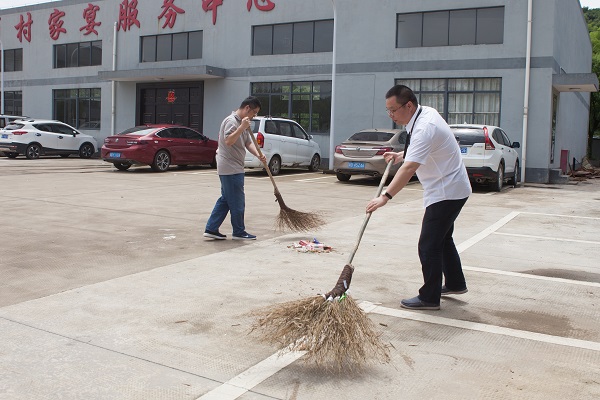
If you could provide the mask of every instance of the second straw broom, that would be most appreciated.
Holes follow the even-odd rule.
[[[373,323],[366,314],[347,293],[354,269],[352,262],[371,214],[367,213],[359,232],[356,244],[334,288],[326,294],[289,302],[268,307],[255,313],[257,317],[252,329],[259,331],[260,339],[265,342],[298,351],[305,351],[305,361],[313,361],[329,370],[360,370],[371,361],[389,362],[390,358],[388,346],[381,341],[381,334],[375,331]],[[377,190],[376,197],[380,195],[388,176],[392,161],[387,166]]]
[[[280,211],[276,221],[276,225],[280,230],[289,229],[293,231],[308,231],[319,228],[325,224],[319,213],[308,213],[299,211],[292,209],[286,205],[273,177],[267,162],[263,162],[264,167],[268,174],[274,188],[274,194],[279,205]],[[260,156],[263,156],[261,149],[253,133],[250,130],[250,136]]]

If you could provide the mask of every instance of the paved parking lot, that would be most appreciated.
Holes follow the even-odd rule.
[[[333,398],[360,399],[600,399],[600,182],[592,180],[568,185],[530,185],[493,194],[477,187],[458,220],[454,239],[459,246],[469,287],[468,294],[442,299],[441,311],[410,311],[399,308],[400,299],[414,296],[422,282],[416,249],[422,213],[421,186],[415,181],[372,217],[356,256],[352,292],[391,346],[392,363],[372,366],[359,375],[330,375],[303,361],[301,353],[284,353],[258,342],[249,332],[251,311],[267,305],[314,295],[332,288],[353,246],[364,215],[364,206],[376,190],[377,181],[354,178],[348,183],[337,182],[335,176],[301,170],[285,172],[275,179],[287,204],[294,209],[324,211],[327,224],[317,231],[304,234],[273,231],[273,223],[278,210],[269,178],[259,170],[246,173],[247,231],[259,236],[256,242],[204,240],[201,233],[219,191],[217,174],[210,168],[173,169],[160,175],[145,167],[121,173],[99,160],[49,158],[34,160],[0,158],[0,173],[3,237],[0,247],[0,399],[310,399]],[[297,253],[288,245],[314,236],[334,249],[330,254]],[[230,235],[228,221],[222,231]]]

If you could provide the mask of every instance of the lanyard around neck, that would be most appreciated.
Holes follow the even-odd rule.
[[[408,147],[410,143],[411,136],[418,118],[422,111],[423,110],[421,106],[418,111],[412,126],[410,131],[407,136],[404,151],[404,156],[406,156]]]

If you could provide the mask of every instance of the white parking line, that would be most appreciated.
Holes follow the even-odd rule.
[[[489,227],[485,229],[478,234],[456,246],[459,253],[461,253],[470,247],[474,245],[499,229],[520,214],[520,212],[511,212],[506,216],[495,223]]]
[[[379,306],[369,302],[364,301],[359,304],[367,312],[383,315],[423,322],[482,332],[507,336],[540,342],[596,351],[600,351],[600,343],[591,341],[562,337],[539,333],[508,328],[469,321],[459,320],[436,316],[429,314],[407,311]]]
[[[278,175],[277,178],[281,178],[290,177],[294,178],[299,176],[308,175],[314,175],[315,173],[314,173],[309,172],[305,173],[290,175]],[[251,177],[252,179],[261,180],[266,179],[270,179],[270,177],[268,175],[264,177]]]
[[[199,171],[197,172],[177,172],[173,174],[175,175],[215,175],[216,173],[216,171]]]
[[[600,283],[596,282],[583,281],[561,278],[551,277],[524,273],[492,269],[476,267],[466,266],[462,266],[463,270],[476,272],[487,273],[531,279],[547,281],[562,283],[585,286],[600,287]]]
[[[291,351],[284,349],[253,366],[209,392],[198,398],[198,400],[234,400],[241,396],[262,382],[298,359],[305,354],[305,352]]]
[[[330,179],[333,177],[326,176],[324,177],[313,178],[301,179],[296,180],[294,181],[301,182],[311,182],[324,179]]]
[[[600,241],[592,241],[584,240],[570,239],[555,237],[549,237],[532,235],[518,234],[512,233],[492,232],[497,235],[512,236],[517,237],[530,238],[546,240],[556,241],[581,243],[594,244],[600,245]]]
[[[433,315],[383,307],[367,301],[363,301],[358,305],[367,313],[372,313],[451,327],[507,336],[546,343],[596,351],[600,351],[600,343],[502,327],[498,326],[436,316]],[[234,400],[241,396],[254,387],[301,357],[305,352],[291,352],[286,348],[264,360],[202,396],[197,400]],[[549,277],[506,271],[464,266],[464,270],[555,282],[600,287],[600,283]],[[503,234],[496,231],[518,216],[522,212],[512,212],[471,238],[458,245],[457,249],[460,253],[492,234]],[[529,235],[505,234],[516,236],[599,244],[600,242],[582,241],[557,238],[548,238]],[[303,182],[326,183],[313,181],[329,178],[321,177],[301,180],[296,180]],[[566,216],[554,214],[536,214],[542,215],[562,217]],[[588,217],[568,216],[569,217],[599,219]],[[267,178],[252,178],[254,179],[269,179]]]
[[[537,215],[546,216],[558,217],[565,218],[589,219],[594,220],[600,220],[600,218],[596,217],[579,216],[575,215],[552,214],[546,213],[525,212],[520,212],[523,214]]]

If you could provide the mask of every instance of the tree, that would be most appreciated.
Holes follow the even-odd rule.
[[[588,26],[588,30],[590,33],[590,38],[592,45],[592,72],[596,74],[597,76],[600,75],[600,9],[589,9],[584,6],[583,11]],[[588,156],[591,156],[592,142],[594,136],[600,134],[600,93],[596,92],[591,93],[590,104],[589,124],[588,143]]]

